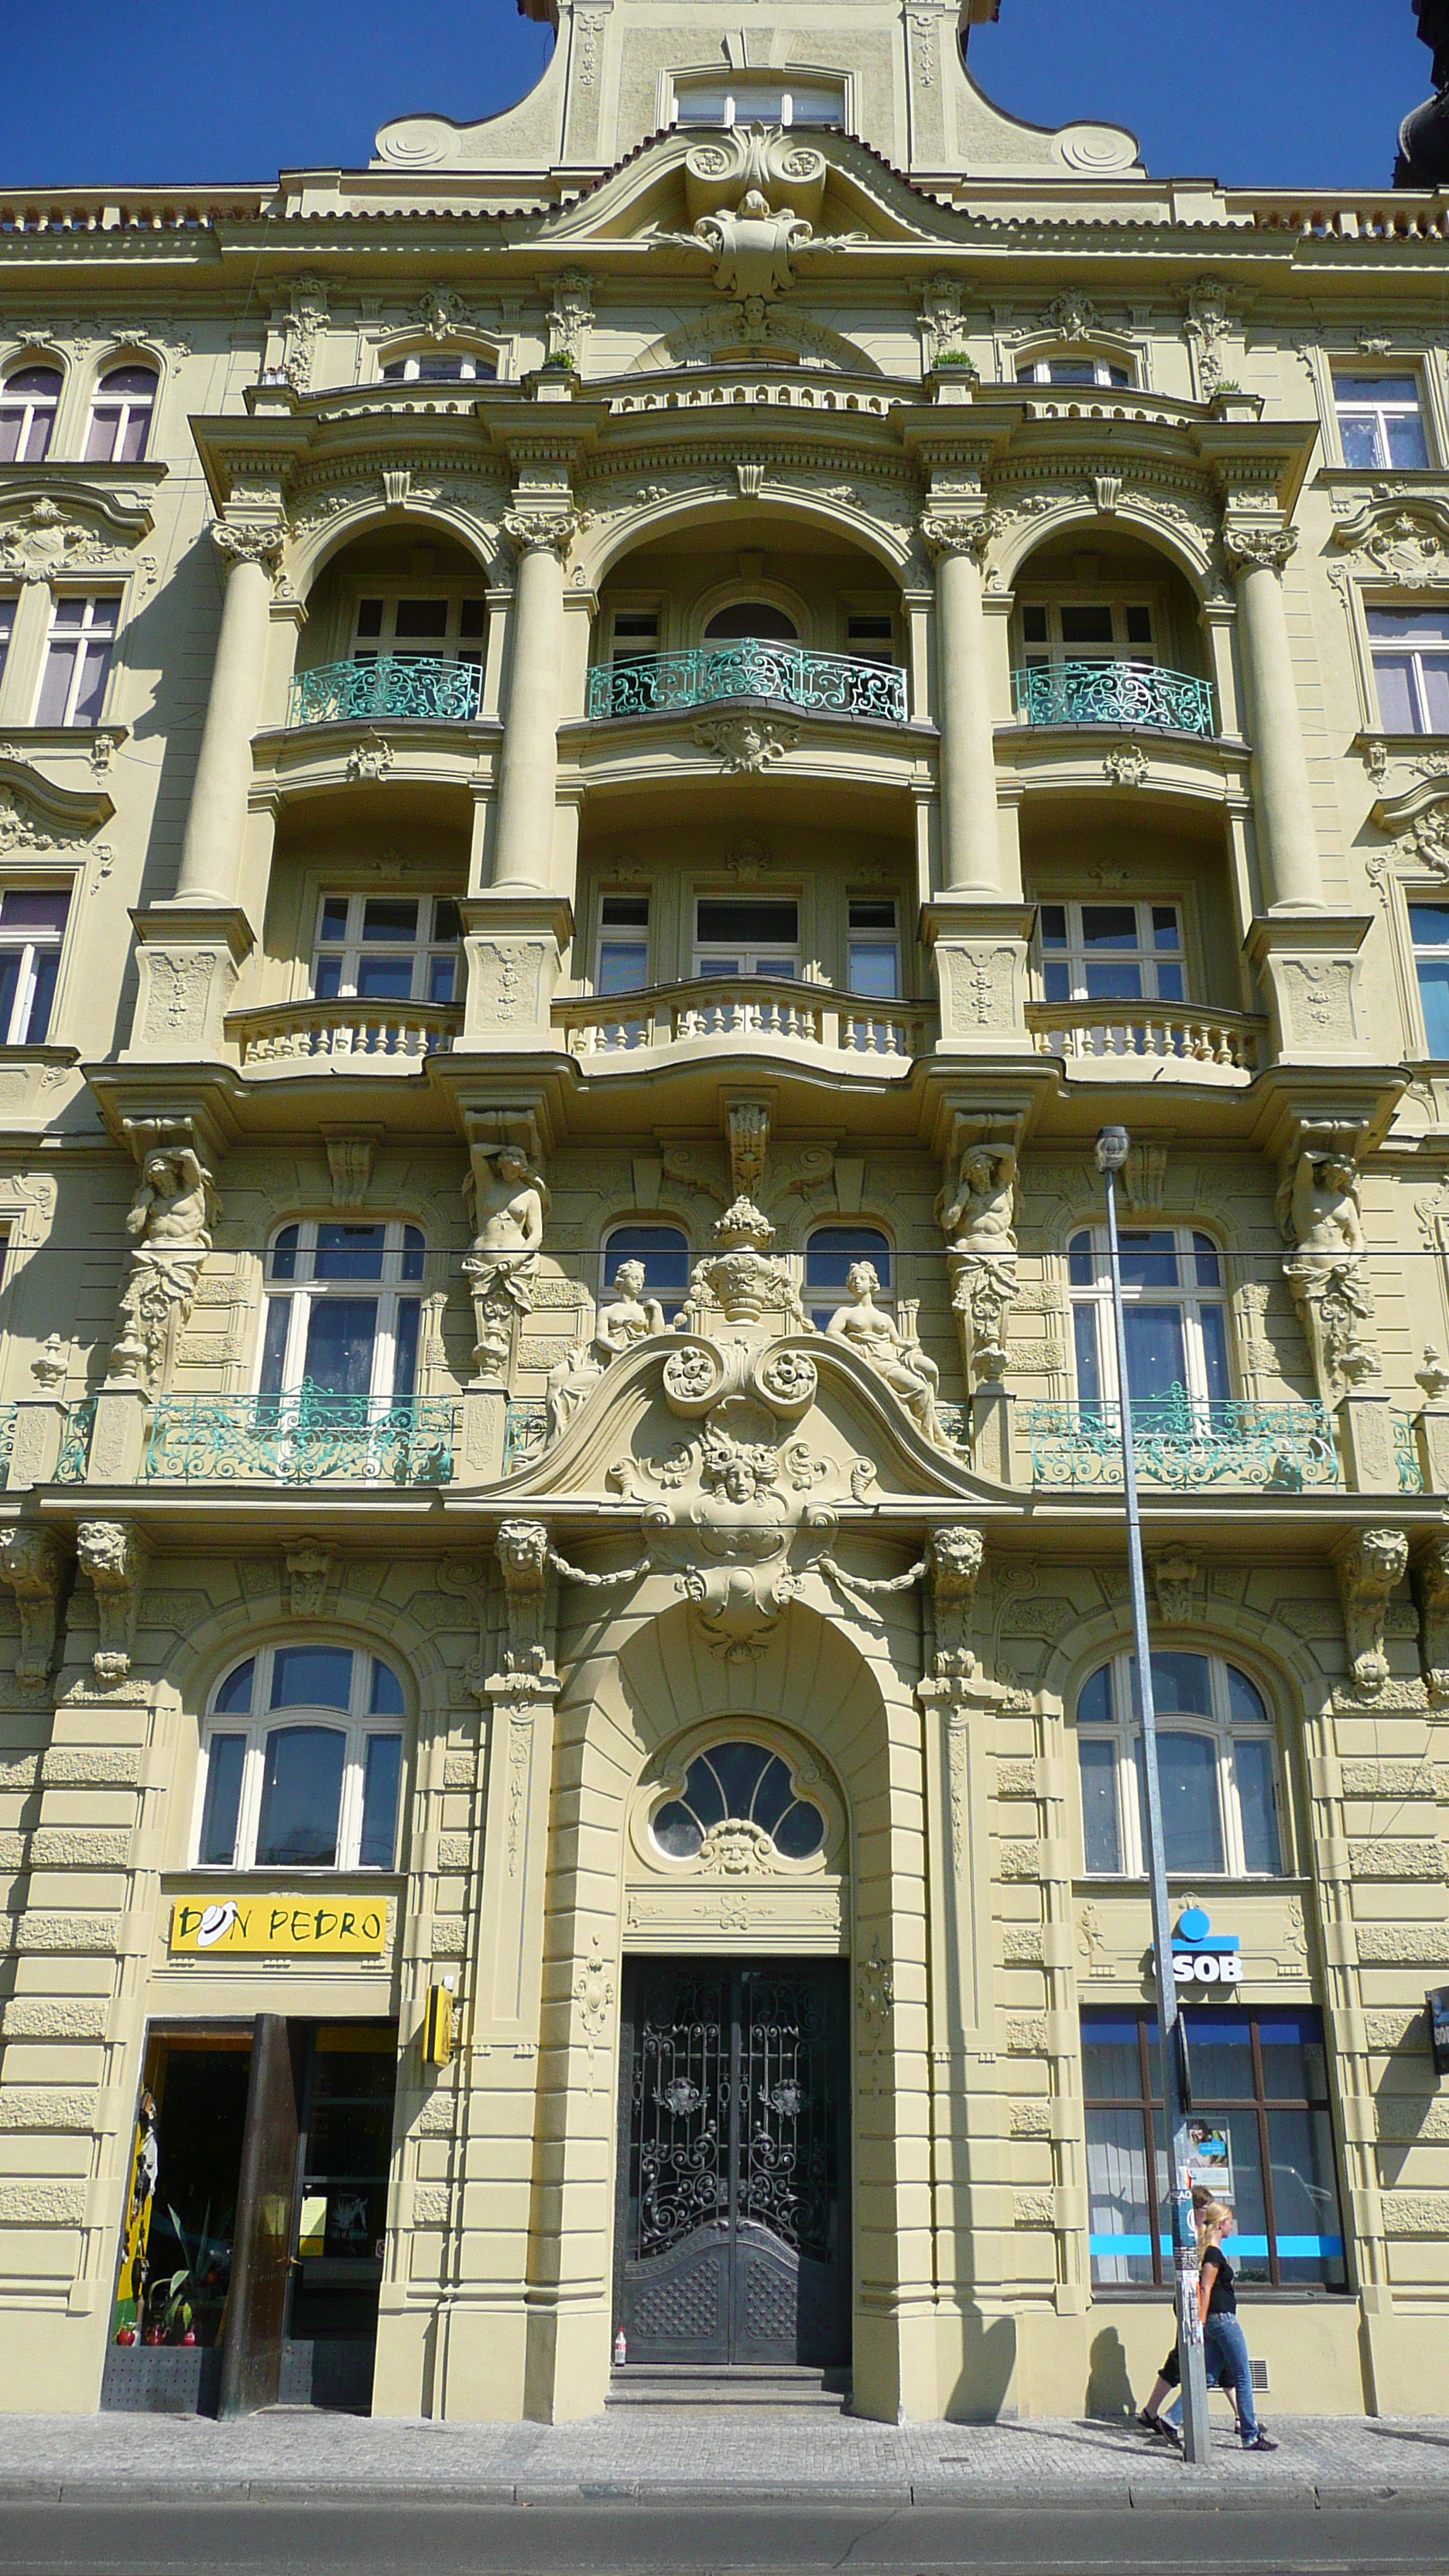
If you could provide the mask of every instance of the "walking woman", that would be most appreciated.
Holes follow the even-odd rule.
[[[1236,2225],[1232,2209],[1222,2202],[1209,2201],[1198,2215],[1199,2311],[1203,2323],[1206,2372],[1210,2387],[1221,2376],[1230,2378],[1237,2410],[1239,2434],[1244,2450],[1270,2453],[1278,2447],[1259,2426],[1254,2411],[1249,2358],[1245,2338],[1236,2313],[1235,2272],[1223,2249],[1222,2240]]]

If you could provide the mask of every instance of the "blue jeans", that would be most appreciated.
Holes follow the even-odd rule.
[[[1250,2363],[1244,2335],[1235,2313],[1220,2313],[1209,2318],[1204,2332],[1204,2361],[1209,2392],[1224,2379],[1232,2386],[1237,2404],[1241,2439],[1246,2443],[1256,2438],[1259,2429],[1253,2406]],[[1167,2420],[1180,2421],[1181,2397],[1162,2411]]]

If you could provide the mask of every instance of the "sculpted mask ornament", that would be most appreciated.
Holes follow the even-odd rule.
[[[942,1191],[935,1213],[949,1244],[948,1271],[968,1385],[998,1383],[1007,1371],[1006,1324],[1019,1290],[1016,1224],[1019,1206],[1018,1157],[1011,1144],[983,1142],[969,1146],[962,1156],[954,1194]]]
[[[1280,1187],[1277,1204],[1280,1223],[1297,1250],[1283,1268],[1308,1336],[1322,1398],[1334,1404],[1343,1392],[1381,1374],[1381,1363],[1372,1338],[1374,1307],[1365,1261],[1366,1246],[1358,1197],[1358,1176],[1351,1143],[1328,1135],[1304,1146]]]
[[[1388,1664],[1384,1649],[1385,1620],[1390,1595],[1407,1570],[1408,1542],[1400,1531],[1372,1528],[1358,1532],[1337,1563],[1347,1645],[1354,1686],[1361,1695],[1377,1695],[1388,1678]]]
[[[739,299],[769,299],[790,290],[795,282],[791,257],[812,240],[812,225],[789,208],[775,214],[763,192],[754,187],[746,189],[735,212],[722,208],[698,219],[693,235],[715,260],[714,284],[719,291]]]
[[[120,1302],[119,1325],[108,1372],[112,1380],[137,1381],[154,1393],[166,1378],[177,1340],[191,1314],[198,1271],[210,1247],[218,1204],[211,1176],[190,1144],[167,1142],[144,1152],[140,1180],[125,1224],[135,1243]]]
[[[935,1412],[940,1376],[935,1362],[914,1342],[907,1339],[891,1317],[874,1302],[881,1282],[870,1262],[853,1263],[847,1275],[848,1302],[836,1307],[827,1327],[827,1338],[842,1342],[865,1360],[896,1396],[928,1440],[942,1448],[952,1448]]]
[[[519,1145],[505,1143],[474,1147],[473,1169],[464,1185],[465,1204],[474,1227],[474,1246],[461,1265],[471,1284],[475,1316],[475,1367],[483,1377],[501,1378],[507,1371],[514,1318],[532,1310],[531,1278],[535,1273],[550,1202],[547,1187],[527,1152]]]

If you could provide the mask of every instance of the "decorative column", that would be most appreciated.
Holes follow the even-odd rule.
[[[531,506],[512,509],[502,523],[519,556],[514,600],[511,663],[499,775],[499,792],[492,880],[494,892],[547,889],[550,883],[557,767],[557,732],[564,625],[563,563],[581,520],[573,506]]]
[[[1324,890],[1282,588],[1282,572],[1297,546],[1296,532],[1286,524],[1257,516],[1224,522],[1224,542],[1235,580],[1252,737],[1258,831],[1264,895],[1270,913],[1324,910]]]
[[[1000,847],[994,742],[983,597],[982,564],[992,527],[986,514],[956,517],[932,512],[921,518],[920,534],[936,565],[937,718],[940,740],[940,796],[943,892],[997,902],[1020,892],[1005,881]]]

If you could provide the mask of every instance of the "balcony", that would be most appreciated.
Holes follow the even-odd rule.
[[[422,657],[383,656],[369,662],[343,661],[297,672],[292,681],[287,722],[289,728],[313,725],[380,721],[471,722],[477,716],[482,672],[475,663]]]
[[[254,1007],[227,1014],[226,1035],[238,1046],[243,1070],[255,1072],[266,1067],[298,1072],[314,1065],[325,1071],[415,1072],[430,1054],[449,1051],[462,1024],[461,1006],[419,1002],[309,998],[286,1004]]]
[[[1190,1004],[1091,1000],[1071,1003],[1032,1002],[1026,1007],[1027,1024],[1038,1053],[1064,1057],[1069,1067],[1082,1067],[1085,1078],[1159,1078],[1166,1073],[1187,1081],[1246,1086],[1257,1072],[1268,1023],[1250,1015],[1218,1012]]]
[[[1179,1384],[1160,1397],[1132,1404],[1135,1473],[1145,1482],[1182,1489],[1219,1483],[1292,1491],[1340,1485],[1341,1473],[1330,1414],[1318,1400],[1213,1403],[1192,1398]],[[1033,1485],[1082,1488],[1121,1486],[1121,1409],[1115,1402],[1023,1404],[1017,1422],[1027,1446]]]
[[[1210,739],[1214,736],[1213,691],[1209,682],[1148,664],[1101,659],[1036,665],[1012,672],[1012,706],[1019,721],[1030,726],[1100,725],[1122,728],[1145,728]]]
[[[906,673],[867,659],[812,652],[790,644],[746,637],[680,654],[639,657],[596,667],[589,672],[587,714],[590,720],[673,713],[739,699],[766,700],[809,711],[901,724],[907,719]]]
[[[165,1396],[155,1406],[142,1470],[148,1482],[204,1485],[245,1481],[296,1486],[341,1481],[398,1487],[442,1486],[452,1479],[458,1399],[446,1397],[377,1398],[328,1393],[308,1383],[291,1395]]]
[[[771,1043],[798,1057],[799,1050],[865,1059],[903,1074],[935,1045],[936,1014],[928,1004],[863,999],[821,985],[762,979],[748,981],[699,978],[626,996],[564,1000],[553,1005],[553,1025],[564,1033],[569,1052],[580,1059],[659,1057],[667,1050],[701,1041],[755,1039]]]

